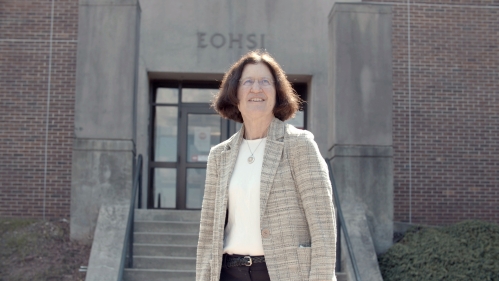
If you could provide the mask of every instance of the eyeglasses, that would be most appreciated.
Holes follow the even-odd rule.
[[[250,88],[254,85],[255,81],[258,81],[258,84],[263,88],[267,88],[271,87],[274,83],[275,82],[268,78],[263,77],[265,78],[256,79],[254,78],[246,78],[239,80],[241,87],[246,88]]]

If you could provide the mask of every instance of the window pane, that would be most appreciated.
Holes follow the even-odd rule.
[[[187,184],[186,188],[187,192],[186,197],[186,207],[190,209],[201,209],[202,201],[204,193],[204,189],[206,174],[206,169],[196,168],[187,168],[187,178],[186,180]]]
[[[154,208],[176,208],[176,169],[172,168],[158,168],[154,170]]]
[[[296,127],[296,128],[303,129],[304,127],[304,111],[297,111],[295,117],[286,121],[286,123],[290,124]]]
[[[178,111],[177,107],[173,106],[168,107],[166,106],[157,106],[155,109],[155,140],[154,149],[155,153],[154,157],[154,161],[169,162],[176,162],[177,148],[177,127]]]
[[[158,88],[157,90],[155,103],[172,103],[177,104],[178,102],[178,95],[179,91],[178,88]]]
[[[215,93],[216,95],[217,90],[215,89],[199,89],[187,88],[183,88],[182,91],[182,102],[185,103],[210,103],[212,100]]]
[[[242,128],[243,124],[243,123],[236,122],[236,131],[238,131]]]
[[[189,162],[207,162],[209,152],[212,147],[221,142],[221,117],[217,114],[188,114],[188,143],[187,158]]]

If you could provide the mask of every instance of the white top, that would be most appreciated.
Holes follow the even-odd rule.
[[[260,255],[264,255],[261,237],[260,222],[260,182],[266,138],[253,140],[243,140],[240,146],[238,157],[230,180],[228,194],[229,194],[228,205],[229,215],[224,237],[224,253],[230,254],[249,255],[255,256]],[[251,155],[248,145],[253,153],[254,163],[248,163],[248,159]]]

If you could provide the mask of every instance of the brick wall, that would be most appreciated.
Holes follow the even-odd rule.
[[[68,217],[70,205],[72,139],[74,118],[75,77],[77,36],[78,0],[0,0],[0,193],[0,217],[42,217],[45,212],[46,217]],[[49,68],[51,64],[49,102]],[[52,2],[55,8],[52,15]],[[46,129],[48,119],[48,132]]]
[[[412,222],[430,224],[446,224],[465,219],[475,218],[499,222],[499,0],[468,1],[444,0],[411,1],[411,112],[409,110],[407,1],[392,0],[393,8],[394,129],[395,195],[395,221],[409,221],[409,204],[412,208]],[[51,39],[52,0],[0,0],[0,216],[43,217],[44,188],[46,187],[45,212],[48,217],[69,217],[71,163],[77,36],[78,0],[54,0],[53,26]],[[412,119],[412,201],[409,201],[409,112]],[[49,71],[50,62],[51,67],[48,130],[46,130]],[[52,55],[50,60],[50,43],[52,43]]]
[[[428,0],[424,1],[411,1],[410,11],[411,107],[409,112],[408,23],[407,1],[389,1],[393,6],[393,45],[394,99],[393,103],[394,159],[395,221],[409,222],[409,206],[412,206],[411,214],[412,222],[435,225],[449,224],[466,219],[480,219],[499,223],[499,0],[481,1]],[[412,173],[412,201],[410,201],[409,144],[409,114],[412,119]]]

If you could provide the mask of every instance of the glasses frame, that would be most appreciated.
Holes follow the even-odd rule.
[[[272,79],[266,77],[262,77],[258,79],[250,77],[246,77],[248,78],[240,79],[239,82],[240,87],[244,88],[248,88],[248,89],[253,87],[255,82],[258,81],[258,85],[262,88],[268,88],[275,85],[275,81]],[[265,81],[263,80],[267,80],[271,83],[268,85],[262,85],[262,81]],[[251,85],[244,85],[243,82],[249,81],[247,80],[252,80],[252,81]]]

